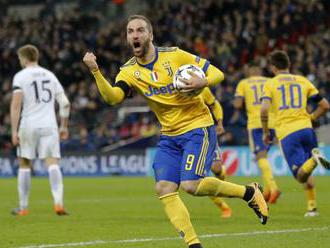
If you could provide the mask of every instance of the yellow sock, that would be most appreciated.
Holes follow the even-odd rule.
[[[196,196],[219,196],[234,197],[243,198],[245,194],[246,190],[246,187],[240,185],[219,180],[219,179],[212,177],[204,177],[199,184],[195,193]]]
[[[199,239],[198,239],[190,220],[189,212],[180,198],[177,192],[173,193],[167,194],[159,198],[164,205],[164,208],[167,215],[171,222],[184,240],[189,245],[197,243],[200,243]]]
[[[317,205],[316,207],[316,192],[314,186],[313,188],[309,188],[305,189],[306,196],[307,200],[307,210],[309,211],[313,211],[311,210],[316,209]]]
[[[315,159],[311,158],[307,160],[301,167],[302,170],[307,174],[311,174],[315,168],[316,168],[317,164],[314,160]]]
[[[210,196],[210,198],[214,203],[216,205],[222,210],[224,209],[228,209],[229,207],[227,203],[222,198],[218,197]]]
[[[258,161],[258,165],[261,171],[262,178],[266,189],[269,188],[270,191],[278,190],[278,187],[273,177],[273,176],[270,163],[269,162],[266,158],[260,158]]]

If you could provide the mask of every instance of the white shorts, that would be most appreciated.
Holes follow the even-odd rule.
[[[60,158],[60,153],[59,134],[57,128],[37,128],[33,129],[27,128],[20,128],[18,133],[19,137],[20,143],[17,149],[17,156],[22,158],[33,159],[37,158],[41,159],[50,158]]]

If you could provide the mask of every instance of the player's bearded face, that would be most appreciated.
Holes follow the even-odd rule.
[[[135,57],[139,57],[140,58],[144,57],[147,53],[150,45],[152,41],[152,34],[148,29],[146,24],[143,20],[135,19],[128,23],[127,28],[127,41],[131,50]]]

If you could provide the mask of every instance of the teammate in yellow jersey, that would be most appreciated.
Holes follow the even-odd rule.
[[[265,187],[264,193],[265,200],[271,203],[275,203],[280,195],[280,192],[272,173],[271,165],[267,159],[267,154],[270,148],[270,144],[265,145],[262,140],[262,127],[260,119],[260,113],[261,103],[260,98],[263,87],[268,78],[261,76],[261,69],[255,65],[251,65],[248,69],[249,77],[240,81],[236,89],[234,105],[236,109],[242,109],[245,103],[248,119],[248,125],[247,125],[249,137],[250,148],[255,155]],[[269,113],[269,123],[268,123],[272,140],[275,138],[274,123],[273,113]]]
[[[292,173],[298,182],[302,184],[306,192],[307,200],[307,210],[306,217],[319,215],[316,208],[315,190],[313,180],[311,174],[319,163],[327,169],[330,169],[330,163],[320,154],[315,133],[312,127],[311,121],[317,119],[326,113],[330,108],[328,101],[324,98],[320,96],[319,92],[311,82],[303,76],[291,74],[289,71],[290,63],[288,55],[283,51],[275,51],[270,56],[270,61],[271,69],[275,76],[265,84],[262,99],[261,114],[261,118],[263,129],[263,140],[268,145],[270,135],[268,123],[269,110],[271,106],[275,114],[275,124],[276,134],[279,140],[283,153]],[[309,98],[319,104],[317,108],[312,114],[307,113],[307,101]]]
[[[213,117],[216,127],[216,132],[218,136],[224,133],[223,120],[223,112],[222,108],[220,104],[216,99],[209,88],[205,87],[201,94],[204,101],[209,108]],[[215,176],[221,180],[224,180],[226,175],[226,168],[222,160],[220,148],[218,142],[217,138],[213,161],[211,166],[211,170]],[[221,211],[222,215],[221,214],[222,218],[231,218],[232,211],[228,204],[221,198],[217,197],[211,196],[211,200],[216,204]]]
[[[173,73],[183,64],[194,64],[201,67],[207,76],[203,79],[192,73],[192,77],[188,80],[182,80],[186,83],[185,89],[199,89],[219,83],[224,77],[223,73],[207,61],[177,48],[163,48],[154,46],[152,27],[148,18],[136,14],[128,19],[126,32],[128,44],[134,55],[119,71],[114,87],[105,79],[100,71],[94,53],[86,53],[83,60],[95,78],[99,90],[104,100],[111,105],[119,104],[134,90],[143,96],[155,114],[162,126],[160,139],[153,166],[156,182],[155,189],[169,219],[190,248],[198,248],[202,247],[191,223],[188,211],[178,194],[179,186],[185,191],[196,196],[222,196],[242,198],[247,201],[258,217],[262,224],[266,224],[269,213],[268,208],[257,183],[253,183],[247,186],[243,186],[223,181],[213,177],[206,177],[211,165],[214,153],[216,136],[213,119],[208,108],[200,96],[190,97],[180,94],[173,86]]]

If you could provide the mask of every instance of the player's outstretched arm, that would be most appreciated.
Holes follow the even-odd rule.
[[[207,86],[214,86],[218,84],[224,80],[224,74],[221,70],[210,64],[206,73]]]
[[[59,106],[59,113],[61,120],[59,132],[60,134],[60,138],[61,140],[65,140],[68,139],[69,135],[68,125],[69,121],[70,109],[70,103],[64,92],[62,92],[56,95],[56,101],[58,102]]]
[[[98,65],[96,61],[96,56],[92,53],[87,52],[84,57],[83,61],[89,69],[95,78],[98,89],[104,101],[111,105],[115,105],[123,101],[125,97],[125,94],[121,88],[117,87],[112,87],[110,83],[104,78],[98,67]]]
[[[224,80],[224,75],[221,70],[211,65],[210,65],[206,73],[206,77],[205,78],[201,78],[196,74],[194,72],[190,72],[191,78],[187,80],[188,79],[181,78],[180,80],[186,84],[181,86],[181,88],[185,90],[199,89],[203,88],[207,86],[213,86],[219,83]]]
[[[313,121],[318,119],[320,117],[326,114],[326,112],[330,110],[330,106],[328,101],[326,100],[328,99],[322,98],[323,99],[319,101],[318,106],[315,111],[311,114],[311,118]]]
[[[23,95],[22,91],[14,91],[13,94],[11,102],[10,111],[11,122],[12,138],[12,142],[14,146],[18,145],[19,144],[18,131],[18,127],[22,105]]]
[[[223,125],[223,110],[221,104],[220,105],[219,101],[215,100],[214,104],[211,106],[213,114],[218,123],[217,126],[217,134],[220,135],[224,133],[225,131]]]

